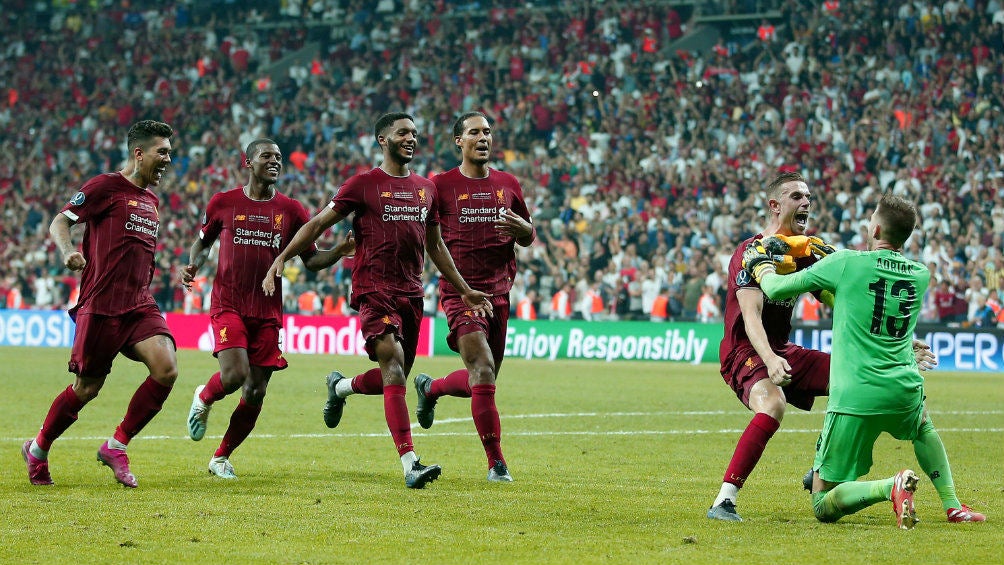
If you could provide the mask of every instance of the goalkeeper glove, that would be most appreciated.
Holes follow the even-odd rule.
[[[774,239],[779,240],[789,247],[785,252],[795,258],[802,257],[807,257],[811,255],[821,258],[835,251],[835,248],[827,244],[820,238],[816,236],[806,236],[802,235],[792,236],[776,235],[766,240]],[[768,251],[772,248],[768,245]]]
[[[814,236],[810,236],[808,246],[812,254],[821,259],[837,250],[835,248],[825,243],[821,238]]]
[[[794,259],[791,255],[784,255],[782,256],[775,256],[776,273],[782,275],[793,273],[798,269]]]
[[[797,269],[795,259],[791,253],[791,246],[786,242],[782,236],[771,236],[760,240],[767,255],[771,256],[772,260],[775,264],[777,274],[787,274],[795,272]]]
[[[770,254],[765,247],[763,240],[753,240],[747,247],[743,254],[742,263],[743,268],[751,275],[758,284],[761,282],[763,276],[768,272],[772,273],[776,272],[777,267],[774,261],[781,261],[783,257]]]

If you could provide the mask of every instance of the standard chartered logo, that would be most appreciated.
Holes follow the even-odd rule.
[[[233,243],[236,245],[244,245],[279,248],[279,242],[281,235],[279,232],[275,232],[263,230],[251,230],[237,227],[234,231]]]
[[[413,205],[401,205],[385,204],[381,218],[384,222],[397,221],[411,221],[425,223],[428,212],[428,208],[423,206]]]
[[[141,233],[155,237],[157,237],[159,229],[159,222],[133,213],[131,213],[128,220],[125,225],[125,229]]]
[[[461,207],[459,211],[458,220],[461,223],[494,223],[500,219],[505,210],[505,207],[492,207]]]

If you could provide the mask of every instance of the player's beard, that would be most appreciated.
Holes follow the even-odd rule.
[[[144,171],[147,186],[159,186],[167,172],[167,167],[162,165],[160,162],[150,164],[148,170]]]
[[[472,164],[478,166],[483,166],[488,164],[490,160],[489,156],[482,156],[479,154],[475,153],[469,155],[467,160]]]
[[[409,155],[404,149],[402,143],[389,142],[390,154],[399,164],[408,164],[413,160],[414,154],[414,147]]]

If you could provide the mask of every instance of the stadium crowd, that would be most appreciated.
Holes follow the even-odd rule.
[[[798,170],[809,180],[814,199],[810,230],[839,248],[864,248],[868,216],[883,189],[917,200],[923,225],[908,242],[907,255],[930,266],[937,289],[926,295],[922,321],[990,325],[1004,323],[1004,7],[1000,0],[896,1],[749,0],[676,2],[503,1],[484,8],[471,0],[290,0],[245,4],[225,0],[37,2],[22,0],[3,12],[7,39],[0,51],[0,150],[9,157],[0,164],[0,307],[60,308],[72,301],[77,282],[64,268],[47,230],[53,215],[86,178],[120,164],[125,131],[136,119],[156,118],[177,130],[173,167],[159,189],[162,234],[154,294],[165,311],[206,309],[212,269],[200,279],[201,292],[183,293],[178,276],[210,195],[243,183],[242,148],[259,136],[277,140],[287,159],[279,187],[313,212],[325,206],[343,179],[372,167],[381,155],[368,128],[377,114],[398,109],[414,114],[424,138],[411,168],[424,176],[444,171],[458,163],[449,128],[458,113],[479,108],[495,119],[496,165],[521,179],[539,238],[522,256],[512,301],[521,317],[719,321],[728,260],[736,243],[759,231],[765,222],[762,189],[779,169]],[[351,260],[315,276],[291,262],[284,287],[290,313],[344,313]],[[677,48],[707,14],[746,16],[771,10],[780,16],[758,22],[757,34],[727,34],[706,53]],[[272,81],[269,70],[316,44],[318,55]],[[809,323],[828,314],[808,296],[797,311]],[[435,273],[429,269],[427,313],[436,314]],[[319,243],[331,246],[349,226],[339,225]]]

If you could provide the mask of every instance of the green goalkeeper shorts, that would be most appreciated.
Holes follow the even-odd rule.
[[[921,402],[914,410],[906,413],[870,415],[856,415],[827,412],[824,419],[823,428],[819,437],[813,466],[819,473],[820,478],[830,483],[842,483],[856,480],[868,473],[873,463],[873,451],[874,443],[882,432],[886,432],[898,440],[909,441],[916,439],[924,416],[924,406]]]

